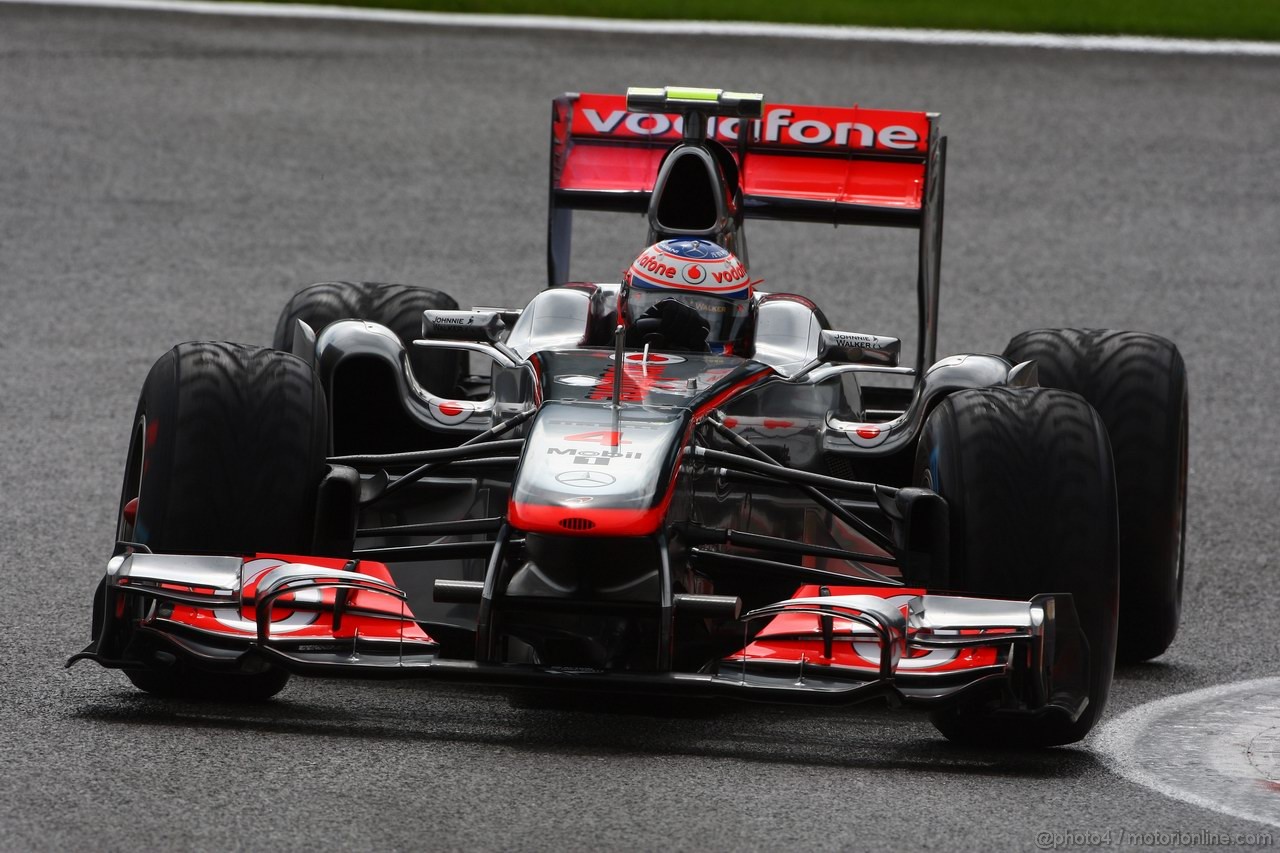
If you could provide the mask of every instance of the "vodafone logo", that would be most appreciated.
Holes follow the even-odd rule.
[[[644,363],[657,365],[658,364],[672,364],[686,362],[685,358],[676,355],[651,352],[648,354],[647,359],[643,352],[629,352],[624,355],[624,361],[633,364],[639,364]],[[613,354],[609,354],[610,361],[614,358]]]
[[[704,268],[699,264],[694,263],[686,266],[682,271],[682,278],[687,282],[691,284],[700,284],[706,279],[706,273]]]
[[[924,114],[874,110],[777,106],[767,110],[763,119],[750,120],[747,127],[748,138],[768,144],[802,147],[826,147],[904,151],[920,148],[924,138],[920,126]],[[626,109],[606,109],[605,104],[625,106],[625,100],[608,96],[584,96],[584,100],[598,106],[583,106],[580,111],[591,134],[600,136],[679,137],[683,127],[683,117],[660,114],[629,113]],[[724,141],[737,141],[742,123],[738,118],[710,117],[708,121],[708,136]]]
[[[453,424],[460,423],[470,418],[474,411],[474,404],[467,401],[433,400],[429,404],[429,411],[436,420],[445,424]]]
[[[666,262],[651,251],[647,251],[634,261],[631,268],[631,274],[633,278],[639,281],[660,286],[668,286],[667,281],[674,281],[680,266],[678,263]]]
[[[874,424],[859,424],[852,427],[845,427],[845,436],[856,446],[867,448],[878,446],[888,438],[889,431],[881,426]]]
[[[711,273],[717,283],[732,283],[745,280],[747,277],[747,272],[745,267],[740,261],[736,261],[721,271]]]

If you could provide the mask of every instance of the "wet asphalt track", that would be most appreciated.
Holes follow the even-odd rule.
[[[297,681],[269,707],[198,706],[147,700],[115,673],[60,663],[87,640],[90,595],[108,552],[130,416],[145,369],[171,343],[204,337],[268,343],[278,309],[293,290],[316,279],[355,278],[420,282],[452,289],[464,303],[518,302],[543,283],[547,102],[556,92],[681,82],[761,90],[776,100],[938,109],[951,140],[940,351],[995,351],[1026,326],[1078,324],[1142,328],[1173,337],[1186,355],[1193,395],[1187,601],[1181,637],[1159,663],[1119,670],[1112,713],[1171,693],[1280,671],[1277,524],[1280,203],[1280,60],[727,40],[478,32],[0,6],[0,544],[5,576],[0,605],[0,849],[684,849],[1033,848],[1037,831],[1250,831],[1260,827],[1166,799],[1110,773],[1088,745],[1038,754],[990,755],[947,748],[924,719],[879,711],[837,716],[766,708],[695,718],[513,710],[502,697],[393,686]],[[815,294],[840,326],[896,334],[913,282],[910,236],[808,227],[769,231],[753,230],[753,268],[771,287]],[[586,222],[578,242],[596,256],[576,273],[612,278],[640,246],[641,219]]]

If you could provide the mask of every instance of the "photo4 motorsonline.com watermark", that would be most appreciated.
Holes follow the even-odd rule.
[[[1248,847],[1269,848],[1275,845],[1273,832],[1246,833],[1217,832],[1204,830],[1190,831],[1133,831],[1121,829],[1106,829],[1093,831],[1038,831],[1035,835],[1035,847],[1041,850],[1055,850],[1077,848],[1119,847],[1126,846],[1138,847],[1142,846],[1169,849],[1175,848],[1212,847]]]

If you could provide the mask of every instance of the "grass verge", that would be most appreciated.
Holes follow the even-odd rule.
[[[627,18],[722,20],[1057,33],[1120,34],[1219,39],[1280,40],[1280,0],[1071,0],[1067,3],[1038,0],[808,0],[781,4],[773,0],[623,0],[611,3],[598,0],[284,0],[288,2],[328,2],[339,5],[454,12],[563,15]]]

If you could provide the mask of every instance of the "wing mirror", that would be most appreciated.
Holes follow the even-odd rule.
[[[823,330],[820,334],[818,358],[826,362],[850,364],[866,364],[893,367],[898,365],[901,343],[900,339],[862,333],[831,330]]]

